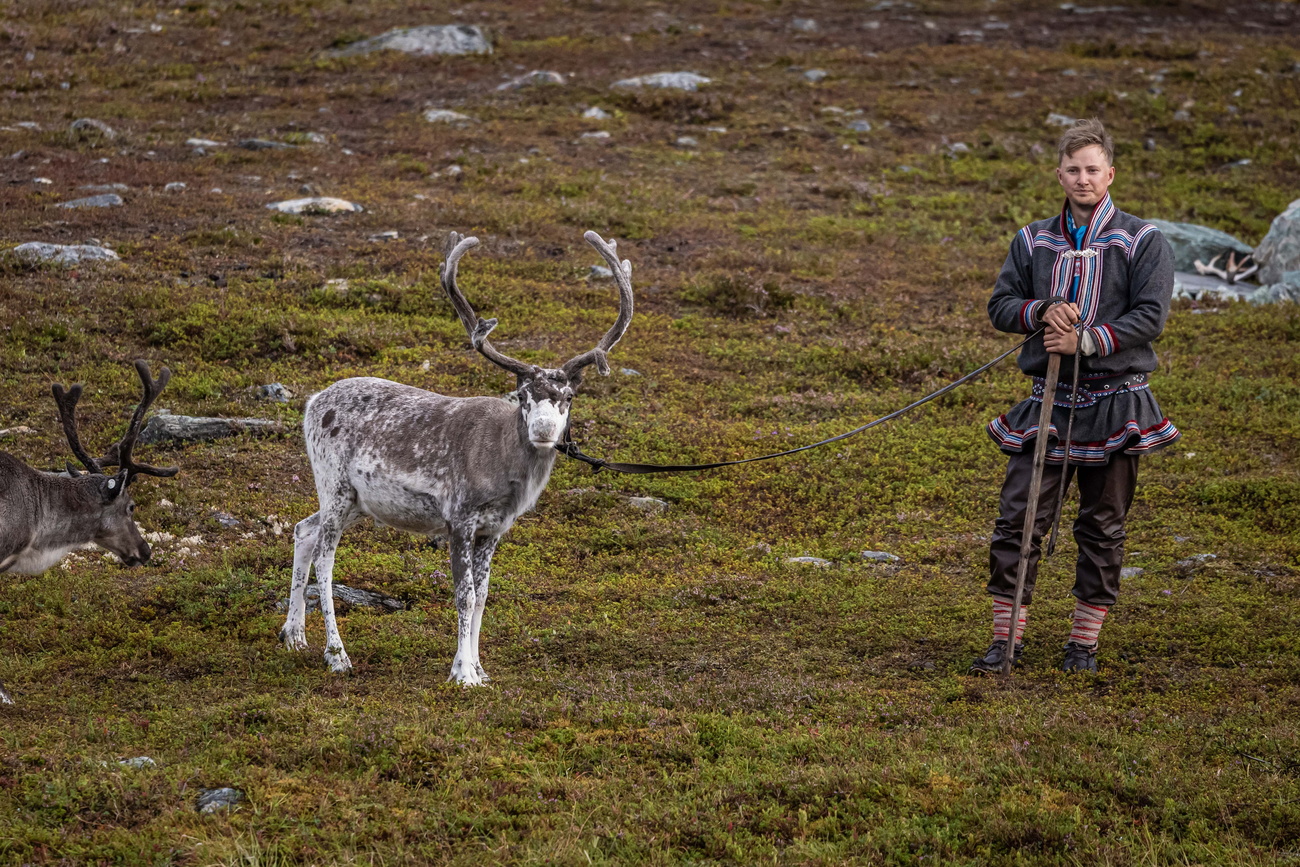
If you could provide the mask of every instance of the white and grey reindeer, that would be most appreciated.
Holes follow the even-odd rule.
[[[325,660],[334,673],[352,669],[336,624],[331,582],[336,549],[343,531],[363,518],[418,534],[448,537],[458,624],[457,649],[448,680],[478,686],[488,679],[479,658],[480,627],[488,595],[491,560],[501,538],[520,515],[532,508],[547,484],[584,369],[593,364],[603,376],[610,372],[606,355],[626,332],[634,312],[630,262],[618,260],[616,245],[589,231],[583,236],[607,260],[617,282],[621,303],[616,321],[594,348],[573,358],[556,370],[520,362],[497,351],[487,339],[498,320],[481,320],[457,286],[457,262],[479,240],[450,234],[440,280],[469,336],[473,349],[517,377],[517,404],[495,397],[451,397],[377,378],[365,377],[340,380],[309,399],[304,416],[305,442],[318,494],[320,510],[296,525],[292,586],[287,618],[279,636],[289,650],[305,650],[305,592],[310,569],[315,568],[325,626]]]
[[[132,516],[135,507],[128,487],[138,475],[173,477],[179,468],[158,468],[135,462],[132,454],[146,414],[171,377],[165,366],[156,380],[151,377],[147,364],[141,359],[134,364],[143,384],[143,396],[133,414],[126,434],[96,461],[81,446],[74,412],[84,386],[79,384],[66,391],[57,383],[52,388],[65,435],[73,452],[89,472],[83,474],[69,461],[66,475],[37,471],[8,453],[0,452],[0,573],[40,574],[62,560],[68,553],[92,542],[116,554],[127,567],[145,564],[152,554]],[[12,698],[0,683],[0,704],[12,704]],[[116,475],[105,474],[104,467],[118,466]]]

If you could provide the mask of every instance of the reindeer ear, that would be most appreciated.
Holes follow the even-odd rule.
[[[106,476],[100,484],[101,499],[104,504],[111,503],[124,492],[129,481],[129,470],[123,470],[113,476]]]

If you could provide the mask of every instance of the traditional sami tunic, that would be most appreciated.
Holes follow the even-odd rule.
[[[1049,299],[1057,296],[1077,304],[1081,312],[1080,388],[1071,439],[1070,462],[1078,464],[1106,464],[1113,453],[1144,454],[1173,443],[1181,434],[1163,414],[1149,388],[1148,375],[1157,368],[1157,357],[1150,343],[1163,331],[1173,290],[1173,256],[1169,244],[1154,226],[1115,208],[1108,194],[1097,204],[1086,227],[1074,227],[1067,201],[1061,215],[1024,226],[1014,239],[988,305],[991,322],[1000,331],[1025,334],[1036,330]],[[988,424],[988,433],[1005,453],[1025,452],[1037,434],[1048,356],[1040,335],[1019,351],[1019,367],[1034,379],[1032,395]],[[1066,355],[1062,360],[1049,435],[1048,462],[1064,461],[1064,435],[1071,398],[1074,358]]]

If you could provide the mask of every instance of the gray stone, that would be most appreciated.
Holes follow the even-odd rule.
[[[786,558],[785,562],[790,564],[803,565],[809,565],[824,568],[829,567],[833,565],[832,561],[821,558],[809,556],[799,556],[795,557]]]
[[[360,212],[364,210],[361,206],[351,202],[337,198],[329,197],[311,197],[266,204],[267,208],[289,214],[308,215],[325,215],[343,213]]]
[[[960,155],[969,154],[971,151],[970,147],[964,142],[957,142],[948,145],[947,150],[949,155],[954,157]]]
[[[612,115],[608,112],[598,107],[593,106],[585,110],[582,114],[582,118],[600,120],[609,119]]]
[[[242,522],[234,516],[220,510],[212,509],[210,515],[210,517],[223,527],[228,529],[232,529],[241,526]]]
[[[711,83],[711,79],[692,72],[663,72],[654,74],[620,80],[614,83],[613,87],[652,87],[690,91],[696,91],[699,86]]]
[[[674,141],[674,145],[679,148],[686,149],[698,148],[698,140],[692,137],[686,136],[681,136]]]
[[[1217,555],[1210,553],[1202,553],[1177,561],[1174,566],[1185,571],[1193,570],[1204,565],[1209,562],[1217,559]]]
[[[252,150],[289,149],[295,148],[295,145],[263,139],[254,138],[237,141],[236,146],[242,148]]]
[[[1240,240],[1222,231],[1194,224],[1170,222],[1150,218],[1150,223],[1160,230],[1173,249],[1175,270],[1193,272],[1195,261],[1199,259],[1203,264],[1209,264],[1214,257],[1233,252],[1240,258],[1244,254],[1251,254],[1252,248]],[[1224,263],[1222,258],[1217,266],[1222,267]]]
[[[819,28],[816,20],[808,18],[794,18],[791,23],[791,29],[801,32],[816,32]]]
[[[142,445],[161,443],[184,443],[208,441],[243,433],[274,434],[284,433],[284,426],[279,421],[251,418],[238,419],[203,417],[193,417],[160,413],[150,418],[139,435],[138,442]]]
[[[353,607],[364,607],[382,614],[405,610],[407,606],[402,601],[384,594],[355,588],[336,582],[331,582],[331,596],[337,602]],[[309,612],[319,610],[320,594],[319,585],[313,581],[307,585],[304,594]],[[284,611],[288,610],[289,600],[284,598],[277,605],[278,610]]]
[[[190,138],[185,141],[186,146],[198,148],[215,147],[223,147],[224,143],[212,140],[200,138]]]
[[[612,270],[605,266],[593,265],[590,269],[588,276],[588,280],[605,279],[612,279],[614,275]]]
[[[233,809],[237,804],[245,799],[244,793],[238,789],[227,787],[213,789],[202,789],[196,803],[196,810],[202,814],[211,814],[221,810]]]
[[[145,756],[119,760],[117,764],[123,767],[134,769],[141,769],[155,767],[157,763],[151,757]]]
[[[56,204],[56,207],[68,209],[118,207],[125,205],[123,198],[115,193],[106,193]]]
[[[1242,282],[1236,283],[1228,283],[1215,276],[1176,271],[1174,275],[1174,284],[1173,297],[1195,300],[1243,300],[1259,289],[1256,284]]]
[[[1131,579],[1143,574],[1144,570],[1142,567],[1122,567],[1120,571],[1120,578],[1123,580]]]
[[[887,563],[894,563],[901,562],[901,557],[887,552],[867,550],[860,553],[863,559],[876,562]]]
[[[108,183],[106,184],[94,184],[83,185],[77,188],[88,192],[99,193],[117,193],[129,191],[130,187],[126,184],[122,183]]]
[[[104,122],[91,118],[80,118],[71,123],[69,129],[69,137],[74,141],[94,141],[98,140],[111,141],[117,138],[117,132]]]
[[[803,77],[807,80],[813,83],[817,83],[825,79],[830,75],[824,69],[810,69],[803,72]]]
[[[580,139],[609,139],[612,135],[607,131],[600,130],[602,131],[595,131],[585,132],[580,135]]]
[[[847,124],[847,128],[852,131],[863,133],[872,131],[872,126],[870,122],[866,120],[854,120]]]
[[[1077,118],[1057,113],[1049,113],[1045,121],[1046,125],[1067,127],[1071,126],[1076,122]]]
[[[1300,198],[1290,203],[1285,211],[1275,218],[1268,232],[1255,251],[1255,261],[1261,266],[1257,276],[1260,284],[1274,284],[1282,282],[1284,272],[1300,270]]]
[[[117,253],[112,250],[97,245],[63,245],[40,242],[28,242],[13,248],[12,253],[27,264],[48,263],[70,267],[91,262],[116,261],[120,258]]]
[[[634,369],[630,368],[621,368],[620,371],[621,375],[639,377],[643,375],[640,372]]]
[[[445,109],[431,108],[422,113],[425,120],[432,123],[446,123],[460,126],[464,126],[470,123],[477,122],[474,118],[457,112]]]
[[[164,187],[164,192],[180,192],[187,189],[187,184],[183,182],[169,182]]]
[[[663,512],[667,510],[670,504],[668,502],[652,497],[637,497],[629,497],[627,501],[632,507],[645,512]]]
[[[1262,287],[1248,295],[1246,300],[1253,304],[1258,305],[1273,303],[1300,303],[1300,270],[1283,272],[1281,281]]]
[[[287,403],[294,397],[294,393],[284,385],[278,382],[274,382],[257,387],[256,394],[257,398],[263,400],[280,403]]]
[[[515,90],[531,86],[562,85],[566,82],[562,74],[554,71],[534,70],[502,84],[495,88],[499,91]]]
[[[418,56],[492,54],[492,47],[483,30],[476,25],[428,25],[406,28],[397,28],[375,37],[354,43],[330,53],[342,57],[360,55],[383,50],[391,50]]]
[[[369,241],[374,242],[386,242],[400,239],[399,238],[399,233],[395,230],[390,230],[383,232],[374,234],[369,236]]]

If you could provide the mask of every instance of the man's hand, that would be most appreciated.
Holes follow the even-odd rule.
[[[1047,327],[1044,337],[1044,346],[1048,352],[1065,355],[1071,355],[1075,353],[1078,340],[1078,334],[1074,327],[1080,320],[1079,308],[1075,304],[1066,302],[1051,305],[1042,318]]]

